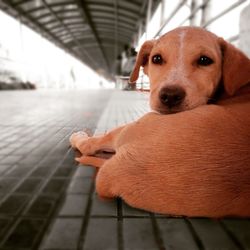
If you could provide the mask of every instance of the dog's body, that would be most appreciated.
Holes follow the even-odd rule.
[[[96,180],[97,193],[101,196],[110,198],[119,196],[132,206],[156,212],[175,215],[219,217],[226,216],[250,216],[250,85],[250,61],[243,54],[214,35],[206,31],[195,28],[180,28],[166,36],[167,42],[175,44],[172,38],[181,42],[185,33],[187,37],[206,37],[212,44],[210,54],[214,65],[208,68],[209,64],[197,67],[196,62],[187,70],[183,64],[180,78],[182,82],[172,87],[174,82],[178,81],[178,66],[168,70],[169,65],[162,63],[158,65],[159,61],[170,61],[162,51],[162,44],[155,47],[155,41],[146,44],[140,51],[134,71],[131,76],[132,81],[136,80],[140,66],[144,66],[144,71],[149,75],[151,86],[151,106],[154,111],[147,114],[137,121],[114,130],[104,136],[96,137],[90,137],[82,133],[74,133],[71,138],[71,145],[80,150],[83,156],[76,159],[82,163],[100,167]],[[225,90],[216,104],[205,105],[207,101],[213,97],[218,88],[222,77]],[[115,155],[110,160],[94,157],[100,150],[107,151],[114,151]],[[191,87],[188,78],[192,78],[195,84],[199,84],[204,73],[207,82]],[[173,61],[180,63],[188,61],[184,54],[180,56]],[[155,70],[159,74],[161,89],[157,88]],[[205,40],[195,45],[205,53],[203,44]],[[170,72],[164,77],[159,72],[163,66],[165,72]],[[159,60],[159,52],[164,59]],[[148,54],[145,60],[145,50]],[[167,115],[161,115],[166,113],[174,113]],[[179,34],[180,40],[175,37]],[[154,50],[157,55],[155,59]]]

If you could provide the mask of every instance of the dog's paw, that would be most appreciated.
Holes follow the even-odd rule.
[[[69,139],[70,143],[72,148],[78,148],[79,150],[79,146],[83,144],[84,144],[85,141],[86,143],[89,138],[88,134],[82,131],[78,131],[80,132],[76,132],[71,135]]]

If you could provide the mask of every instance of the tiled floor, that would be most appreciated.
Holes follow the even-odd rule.
[[[9,250],[33,249],[50,250],[74,250],[78,249],[101,250],[110,250],[115,249],[124,250],[185,249],[189,250],[198,249],[225,250],[232,249],[250,249],[250,220],[230,219],[219,220],[175,218],[149,213],[131,208],[119,199],[110,202],[99,200],[94,191],[94,172],[92,168],[77,166],[74,160],[74,153],[69,147],[68,138],[71,133],[84,128],[94,133],[101,133],[120,124],[129,122],[136,119],[148,110],[147,95],[143,93],[129,92],[95,91],[67,92],[21,91],[0,92],[0,249]]]

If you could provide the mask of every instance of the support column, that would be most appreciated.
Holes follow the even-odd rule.
[[[23,82],[27,82],[27,71],[26,73],[27,67],[25,59],[24,61],[25,55],[24,45],[23,36],[22,18],[20,15],[18,19],[19,23],[19,28],[20,44],[20,48],[21,58],[18,58],[18,61],[15,63],[19,64],[18,66],[18,70],[21,70],[21,77]]]
[[[148,32],[148,27],[151,17],[152,4],[152,0],[148,0],[147,12],[146,21],[146,26],[145,28],[146,36],[145,36],[147,40],[148,36],[147,34]]]
[[[250,8],[250,4],[249,4],[241,11],[240,18],[240,24],[239,41],[239,48],[244,52],[250,57],[250,46],[249,48],[250,40],[250,32],[249,28]]]
[[[161,13],[160,26],[163,24],[164,20],[165,8],[166,4],[166,0],[161,0]]]
[[[137,44],[139,44],[140,39],[142,35],[142,28],[143,24],[142,26],[142,21],[140,21],[139,26],[138,35],[138,39]]]
[[[202,0],[204,4],[203,8],[202,9],[202,13],[200,26],[203,27],[205,23],[209,20],[210,17],[211,5],[210,1],[204,0]]]
[[[191,3],[190,9],[190,13],[191,13],[196,9],[197,5],[197,0],[192,0]],[[194,15],[190,17],[190,26],[196,26],[197,22],[196,24],[196,14],[194,14]]]

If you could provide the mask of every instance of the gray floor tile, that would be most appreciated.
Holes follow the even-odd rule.
[[[36,217],[48,217],[52,213],[56,206],[58,201],[57,196],[49,195],[45,195],[41,194],[35,199],[25,213],[25,215]]]
[[[172,249],[185,250],[187,249],[198,250],[199,248],[196,243],[187,225],[184,220],[185,219],[179,218],[158,218],[157,221],[162,239],[163,239],[164,247],[167,249]]]
[[[97,196],[99,195],[94,194],[92,198],[92,203],[91,216],[117,216],[117,202],[114,198],[114,200],[104,200],[99,197]]]
[[[225,225],[227,229],[234,238],[236,238],[236,239],[242,247],[242,248],[249,249],[250,249],[250,220],[242,219],[227,219],[223,220],[223,222]]]
[[[10,155],[1,160],[1,164],[14,164],[20,161],[21,157],[22,158],[24,157],[21,155]]]
[[[16,215],[24,206],[27,202],[29,198],[29,196],[27,195],[11,195],[4,201],[0,204],[0,215]]]
[[[138,217],[136,216],[145,217],[149,217],[149,213],[146,211],[134,208],[128,205],[124,202],[122,204],[122,212],[123,216],[134,216]]]
[[[10,178],[4,177],[6,178],[1,178],[0,181],[0,193],[6,194],[12,190],[20,181],[18,178]]]
[[[68,194],[65,198],[65,199],[59,213],[59,216],[84,216],[85,214],[86,207],[87,205],[88,197],[87,195],[77,194]]]
[[[93,181],[92,179],[88,178],[73,178],[69,186],[67,192],[73,194],[73,193],[78,194],[88,194],[90,191],[91,185]]]
[[[1,244],[1,239],[3,239],[3,236],[6,231],[12,220],[12,219],[10,216],[9,218],[7,217],[5,218],[0,218],[0,242]]]
[[[91,218],[89,222],[89,223],[86,236],[86,240],[83,247],[83,250],[117,250],[118,248],[118,241],[117,224],[117,220],[115,219],[99,218]]]
[[[159,249],[153,235],[153,229],[152,224],[150,218],[149,219],[141,218],[129,218],[123,220],[123,224],[124,244],[124,249],[127,250],[154,250]]]
[[[81,166],[80,164],[77,168],[76,172],[74,174],[73,178],[91,177],[93,177],[94,173],[95,173],[95,169],[93,167]]]
[[[40,178],[27,178],[29,179],[25,179],[23,183],[13,192],[18,193],[26,193],[30,194],[35,192],[41,185],[45,180]]]
[[[73,172],[75,169],[72,167],[61,167],[57,169],[53,176],[55,178],[66,177],[70,177]]]
[[[196,232],[198,236],[201,240],[204,246],[208,249],[220,249],[233,250],[237,249],[237,247],[229,236],[225,232],[217,221],[215,221],[207,219],[190,219],[190,221]]]
[[[21,219],[17,225],[3,244],[3,248],[12,249],[16,249],[14,248],[21,249],[28,249],[32,248],[38,239],[39,235],[44,227],[45,221],[40,219],[39,220],[29,219]]]
[[[5,165],[1,163],[0,162],[0,175],[6,171],[12,166],[10,165]],[[1,159],[0,161],[1,162]]]
[[[41,249],[77,249],[77,245],[80,235],[81,228],[82,222],[80,219],[60,218],[58,218],[53,225],[44,241],[43,245],[42,245]]]
[[[42,192],[47,194],[56,195],[60,195],[61,193],[65,188],[65,186],[68,180],[66,179],[50,179],[50,180],[43,189]]]
[[[21,166],[17,164],[18,165],[16,165],[11,169],[7,172],[6,171],[6,176],[8,177],[12,177],[21,178],[27,176],[32,169],[32,167],[28,166],[29,167],[23,166]]]
[[[39,167],[34,170],[31,174],[32,177],[40,177],[45,178],[54,170],[53,167],[49,166],[50,167]]]

